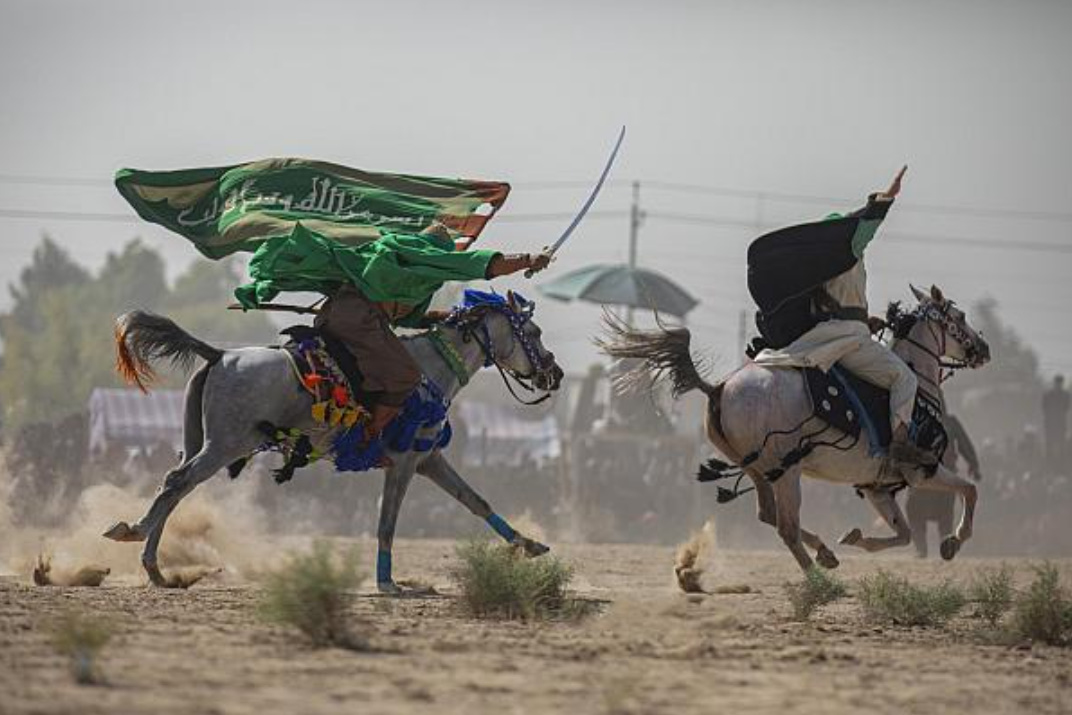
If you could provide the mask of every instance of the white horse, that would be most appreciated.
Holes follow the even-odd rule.
[[[940,464],[930,477],[924,469],[891,470],[886,458],[873,454],[865,431],[851,449],[842,450],[819,446],[798,460],[784,458],[801,444],[802,426],[814,410],[800,370],[763,367],[749,362],[715,385],[707,382],[700,374],[690,353],[690,332],[684,328],[660,328],[652,331],[635,330],[608,318],[608,337],[598,342],[605,353],[616,358],[641,358],[644,362],[639,369],[656,380],[668,377],[676,396],[698,388],[708,396],[706,431],[710,440],[723,455],[747,474],[755,485],[759,519],[775,528],[804,571],[814,564],[804,545],[816,551],[817,562],[830,569],[839,565],[835,555],[818,536],[800,527],[801,475],[857,487],[894,532],[894,536],[864,536],[859,529],[852,529],[839,542],[873,552],[910,543],[910,528],[895,499],[896,489],[907,484],[919,489],[954,492],[963,499],[963,512],[956,532],[942,540],[941,554],[948,561],[971,536],[977,493],[973,483]],[[965,315],[934,286],[929,295],[912,288],[920,304],[911,315],[916,319],[905,335],[894,338],[891,347],[918,375],[921,391],[940,403],[940,385],[945,360],[967,367],[980,367],[989,360],[989,346],[967,323]],[[635,379],[626,381],[626,387],[647,382]],[[847,436],[835,430],[831,442]]]
[[[311,418],[313,399],[301,386],[284,350],[258,347],[222,351],[194,338],[169,319],[137,310],[118,318],[116,333],[120,372],[140,386],[152,376],[151,361],[166,357],[187,368],[197,356],[207,363],[191,377],[186,390],[184,425],[184,462],[169,472],[147,513],[136,523],[117,522],[103,534],[116,541],[145,541],[141,562],[156,586],[184,586],[180,579],[164,577],[158,565],[157,550],[168,515],[195,487],[227,466],[237,475],[248,456],[267,440],[258,425],[268,423],[314,434],[324,431]],[[534,305],[510,292],[507,298],[459,308],[446,323],[403,341],[426,375],[442,392],[448,403],[484,365],[492,365],[522,381],[531,381],[536,390],[558,390],[563,374],[553,355],[542,345],[540,329],[531,318]],[[490,525],[501,536],[533,557],[549,551],[547,547],[518,533],[463,479],[437,447],[429,451],[386,452],[391,465],[386,469],[378,531],[377,585],[382,592],[399,592],[393,580],[391,554],[396,523],[403,499],[415,473],[425,476]],[[429,441],[440,433],[441,425],[423,427],[416,436]]]

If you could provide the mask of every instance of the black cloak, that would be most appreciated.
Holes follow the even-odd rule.
[[[830,315],[816,309],[815,300],[825,282],[853,268],[859,258],[854,254],[853,241],[863,221],[883,220],[892,202],[885,200],[879,202],[873,194],[865,207],[848,215],[782,228],[755,239],[748,248],[748,288],[759,309],[756,316],[756,324],[767,345],[773,348],[785,347]]]

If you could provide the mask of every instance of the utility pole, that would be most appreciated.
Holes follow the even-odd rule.
[[[637,250],[639,229],[643,218],[643,214],[640,208],[640,181],[632,181],[633,196],[630,214],[630,226],[628,260],[628,266],[631,273],[637,268]],[[626,314],[626,324],[632,328],[634,317],[634,307],[628,306]]]

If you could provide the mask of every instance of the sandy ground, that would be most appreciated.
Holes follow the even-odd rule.
[[[1072,649],[987,644],[972,619],[960,618],[945,631],[876,627],[865,622],[854,598],[833,605],[808,624],[791,623],[781,583],[798,575],[787,553],[717,552],[706,585],[748,584],[752,593],[697,596],[679,594],[671,582],[672,548],[636,546],[562,545],[555,551],[577,567],[576,587],[582,597],[607,602],[601,614],[578,623],[519,624],[472,620],[461,613],[447,573],[454,556],[452,542],[403,540],[396,544],[396,576],[433,584],[441,596],[382,598],[366,584],[351,610],[369,622],[376,653],[311,649],[285,630],[262,623],[255,614],[257,584],[206,581],[187,591],[155,590],[127,581],[91,588],[34,587],[26,578],[0,580],[0,713],[367,713],[543,713],[774,712],[813,713],[1072,713]],[[76,605],[116,620],[119,634],[100,659],[107,686],[75,686],[62,658],[51,650],[44,627],[50,617]],[[964,559],[947,565],[907,558],[844,557],[840,575],[852,580],[882,567],[928,582],[950,577],[964,582],[987,561]],[[1027,562],[1015,562],[1020,580],[1027,578]],[[373,554],[372,543],[362,542],[362,554]],[[1068,578],[1072,564],[1060,564]]]

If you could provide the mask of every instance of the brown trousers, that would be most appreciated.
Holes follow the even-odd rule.
[[[343,343],[352,353],[364,378],[364,389],[373,394],[379,404],[395,407],[401,406],[421,381],[421,370],[392,330],[387,316],[382,308],[352,286],[344,286],[324,303],[317,315],[314,326]]]

